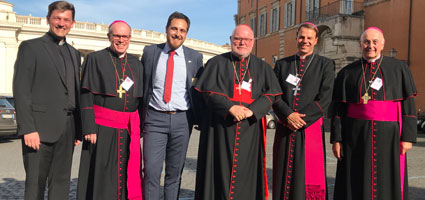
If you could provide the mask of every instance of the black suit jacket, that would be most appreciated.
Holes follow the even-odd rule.
[[[64,131],[66,124],[68,100],[68,90],[66,83],[64,68],[64,64],[57,47],[50,35],[46,34],[44,36],[31,40],[23,41],[19,47],[15,68],[13,83],[13,91],[15,100],[16,114],[18,126],[18,135],[22,135],[34,132],[39,132],[41,142],[47,142],[51,143],[56,142]],[[80,67],[81,62],[80,53],[74,48],[68,44],[69,49],[74,68],[76,104],[76,109],[73,116],[75,121],[77,138],[81,139],[81,122],[79,109]]]
[[[145,47],[143,53],[141,61],[144,67],[143,80],[144,80],[143,101],[141,116],[142,121],[140,125],[143,125],[147,110],[151,99],[153,94],[153,88],[154,80],[156,73],[157,66],[161,52],[165,46],[165,42],[161,44],[157,44]],[[199,96],[193,87],[194,83],[199,76],[203,68],[202,54],[190,48],[183,46],[183,49],[186,62],[187,71],[186,88],[190,89],[189,94],[190,104],[191,108],[188,112],[189,116],[189,124],[197,123],[197,119],[199,119],[197,110],[199,100]]]

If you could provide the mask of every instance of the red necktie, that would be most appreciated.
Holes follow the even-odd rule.
[[[174,56],[176,52],[174,50],[170,50],[172,51],[169,51],[169,55],[167,65],[166,77],[165,81],[164,94],[163,99],[165,103],[168,103],[171,99],[172,83],[173,79],[174,63],[173,56]]]

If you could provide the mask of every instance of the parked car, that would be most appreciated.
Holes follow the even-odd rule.
[[[273,111],[269,111],[266,115],[266,118],[267,128],[271,129],[275,129],[278,122],[278,118],[274,112]]]
[[[4,136],[17,134],[16,133],[17,127],[16,120],[15,109],[5,97],[0,96],[0,136]]]

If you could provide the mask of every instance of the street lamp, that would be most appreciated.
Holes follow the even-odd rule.
[[[396,57],[396,56],[398,52],[395,48],[393,48],[389,50],[389,56],[392,57]]]

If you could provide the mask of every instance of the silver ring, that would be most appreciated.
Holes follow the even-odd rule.
[[[297,123],[297,126],[299,126],[301,125]]]

